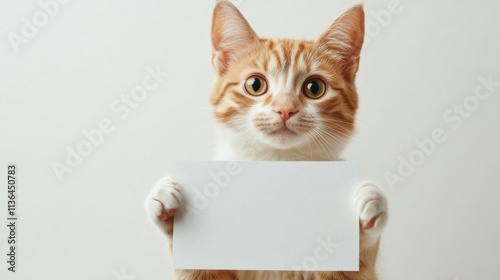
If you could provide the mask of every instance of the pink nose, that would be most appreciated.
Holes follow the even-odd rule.
[[[274,111],[280,115],[281,119],[285,122],[293,116],[299,110],[293,109],[279,109],[281,110],[274,109]]]

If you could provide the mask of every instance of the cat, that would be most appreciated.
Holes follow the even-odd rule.
[[[358,106],[358,99],[355,82],[364,35],[364,13],[362,5],[357,5],[348,10],[335,20],[319,38],[313,41],[286,39],[264,39],[259,37],[236,7],[227,0],[218,0],[215,5],[211,27],[212,63],[216,76],[210,99],[217,126],[218,142],[215,160],[312,160],[317,161],[340,160],[342,150],[354,132],[355,117]],[[360,227],[360,261],[359,272],[241,271],[230,271],[176,270],[177,279],[251,280],[311,279],[318,280],[376,280],[376,261],[380,237],[387,220],[387,202],[385,196],[373,183],[363,182],[358,187],[354,200],[354,206],[359,213]],[[171,244],[175,211],[182,205],[182,189],[172,177],[165,177],[157,183],[146,200],[145,206],[151,220],[168,237]]]

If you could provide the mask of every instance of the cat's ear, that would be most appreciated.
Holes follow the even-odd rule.
[[[364,38],[364,12],[362,4],[358,4],[345,12],[338,18],[334,22],[320,37],[318,41],[321,44],[331,51],[335,55],[341,58],[344,76],[349,80],[353,80],[358,69],[360,54]]]
[[[247,21],[235,6],[230,2],[225,0],[221,0],[216,3],[213,13],[211,30],[212,52],[212,63],[215,70],[220,74],[225,72],[231,60],[237,52],[257,41],[258,41],[258,37]]]

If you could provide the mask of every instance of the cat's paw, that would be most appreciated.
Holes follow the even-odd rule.
[[[362,182],[358,187],[355,197],[355,205],[358,211],[360,226],[363,231],[373,237],[378,237],[385,226],[387,219],[387,201],[385,196],[380,189],[370,182]]]
[[[145,202],[145,207],[151,221],[156,225],[166,234],[171,234],[172,228],[172,221],[176,211],[182,204],[181,188],[173,178],[169,177],[165,177],[157,182],[147,198]]]

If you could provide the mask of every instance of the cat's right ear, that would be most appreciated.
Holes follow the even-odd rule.
[[[219,74],[223,74],[227,69],[229,64],[237,52],[259,40],[258,37],[247,21],[235,6],[230,2],[226,0],[219,0],[216,3],[213,13],[211,31],[212,53],[212,64],[214,68]]]

